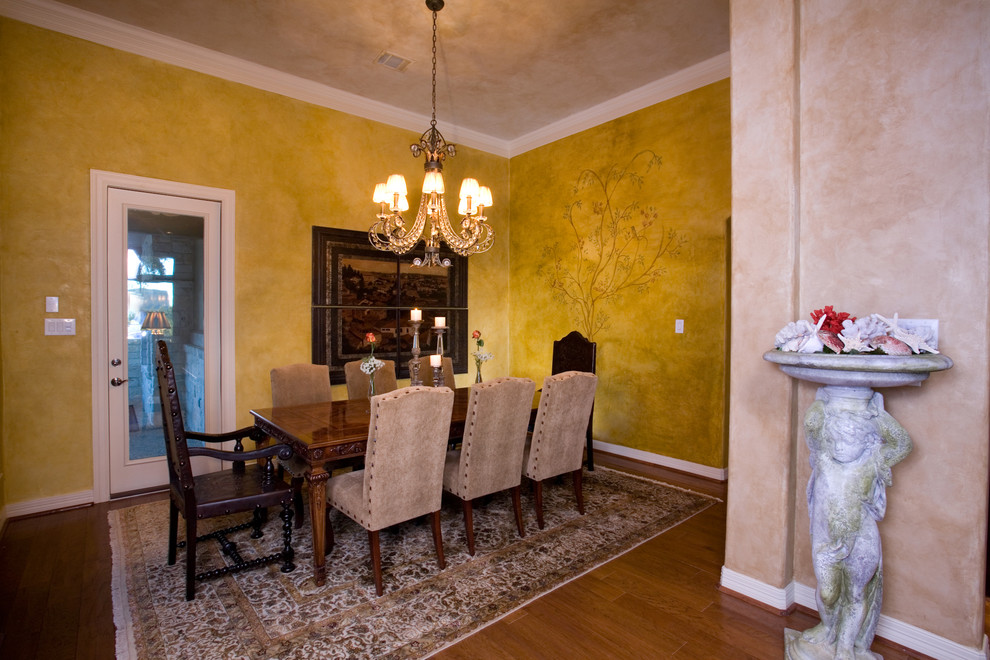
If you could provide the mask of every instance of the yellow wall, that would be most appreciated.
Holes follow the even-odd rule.
[[[716,468],[728,464],[724,439],[726,252],[730,199],[729,82],[724,80],[520,155],[511,160],[512,224],[510,287],[513,371],[541,382],[550,370],[552,340],[583,327],[573,313],[580,305],[554,297],[548,280],[549,250],[556,242],[561,263],[573,273],[578,262],[575,233],[564,211],[579,199],[583,206],[572,213],[580,237],[588,237],[601,216],[593,206],[608,194],[614,210],[636,203],[629,220],[618,221],[623,231],[635,226],[649,239],[641,254],[654,254],[666,231],[685,241],[678,255],[666,254],[660,260],[664,273],[647,287],[629,287],[616,299],[600,306],[596,318],[606,327],[591,326],[597,346],[599,383],[595,412],[595,439]],[[641,186],[626,184],[574,188],[586,169],[604,178],[613,167],[643,176]],[[652,226],[643,228],[638,210],[653,207],[658,211]],[[646,169],[649,156],[642,151],[653,151],[662,161],[658,168]],[[675,319],[684,319],[684,334],[675,334]],[[624,248],[625,256],[633,256],[631,245]],[[629,236],[620,232],[620,244]]]
[[[4,19],[0,23],[0,94],[3,100],[0,162],[2,166],[0,311],[3,381],[1,465],[4,473],[2,496],[7,504],[92,489],[92,404],[91,400],[90,169],[97,169],[235,190],[236,194],[236,354],[238,423],[250,424],[249,408],[270,402],[269,369],[275,365],[310,360],[311,226],[316,225],[366,230],[376,209],[370,200],[375,183],[397,169],[413,182],[422,176],[422,161],[411,156],[408,147],[419,135]],[[489,217],[500,237],[491,251],[470,260],[470,325],[485,330],[496,357],[485,374],[507,371],[506,303],[502,299],[508,251],[508,160],[469,149],[460,149],[445,169],[450,180],[458,181],[469,172],[492,187],[496,204]],[[44,297],[60,296],[60,315],[78,320],[74,337],[43,336]]]

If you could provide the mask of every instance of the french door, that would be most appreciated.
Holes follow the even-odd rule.
[[[105,428],[94,421],[94,467],[96,500],[162,487],[168,483],[155,363],[157,341],[165,341],[175,368],[184,421],[188,430],[218,432],[228,426],[233,392],[226,392],[225,383],[232,383],[232,374],[225,374],[225,363],[232,370],[232,360],[224,360],[223,326],[233,323],[224,313],[225,275],[233,270],[224,267],[225,241],[232,241],[232,225],[222,222],[231,209],[225,209],[223,201],[197,187],[143,180],[138,187],[131,181],[102,181],[95,191],[106,206],[93,221],[106,231],[94,239],[94,271],[101,271],[102,288],[94,293],[104,307],[99,319],[94,311],[94,415],[105,415]],[[220,468],[218,461],[198,457],[193,464],[197,473]],[[98,252],[97,238],[105,248]]]

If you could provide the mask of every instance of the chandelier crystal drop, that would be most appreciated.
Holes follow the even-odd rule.
[[[387,181],[376,185],[373,200],[381,207],[376,221],[369,230],[369,240],[376,249],[401,254],[408,252],[421,240],[425,240],[425,257],[413,259],[413,266],[451,266],[450,259],[440,258],[440,241],[445,242],[457,255],[466,256],[487,251],[493,245],[494,233],[485,216],[485,210],[492,206],[491,190],[472,178],[465,178],[461,185],[457,213],[461,217],[459,230],[451,226],[444,200],[445,186],[442,174],[443,162],[447,157],[456,155],[456,146],[447,143],[436,126],[436,89],[437,13],[444,5],[443,0],[426,0],[426,5],[432,12],[433,22],[432,77],[432,118],[429,129],[421,135],[419,142],[409,146],[414,157],[425,156],[425,175],[419,207],[414,221],[408,227],[402,213],[409,209],[406,182],[402,175],[392,174]]]

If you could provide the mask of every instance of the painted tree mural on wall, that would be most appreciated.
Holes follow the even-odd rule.
[[[687,239],[675,230],[665,227],[655,206],[642,206],[640,199],[647,179],[657,179],[662,159],[654,152],[645,150],[638,153],[624,166],[614,164],[600,172],[589,169],[580,172],[573,190],[574,200],[565,208],[564,216],[570,231],[569,239],[546,247],[543,251],[543,264],[538,271],[552,291],[555,300],[570,310],[579,329],[589,340],[594,341],[597,333],[611,326],[607,309],[628,293],[644,294],[664,273],[663,260],[678,256]]]

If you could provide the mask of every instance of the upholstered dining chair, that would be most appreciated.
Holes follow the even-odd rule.
[[[286,460],[292,456],[291,446],[278,444],[251,451],[243,451],[242,439],[247,438],[256,441],[267,439],[252,427],[221,434],[210,434],[187,431],[184,426],[174,368],[170,360],[166,343],[160,339],[157,343],[156,367],[166,451],[170,499],[168,553],[167,564],[174,565],[176,560],[178,516],[181,512],[185,520],[186,578],[185,600],[193,600],[195,593],[195,581],[211,578],[281,560],[281,572],[289,572],[295,569],[291,544],[293,490],[290,485],[276,478],[271,459],[274,455]],[[251,525],[253,538],[261,538],[267,508],[280,504],[283,535],[282,549],[261,558],[243,558],[227,536]],[[197,542],[215,538],[233,563],[202,573],[196,574],[196,554]],[[197,524],[200,519],[252,511],[252,521],[197,536]],[[205,456],[233,462],[231,469],[196,475],[192,472],[191,457]],[[234,451],[188,446],[188,440],[210,443],[235,442]],[[265,459],[262,466],[255,459]]]
[[[445,568],[440,520],[444,458],[449,430],[454,394],[448,387],[434,388],[414,386],[371,397],[369,428],[364,469],[342,474],[328,479],[326,487],[328,504],[352,519],[368,531],[376,594],[380,597],[383,593],[379,530],[424,515],[429,515],[439,568]],[[328,507],[325,529],[327,554],[332,548],[334,542]]]
[[[344,364],[344,372],[348,399],[367,399],[369,394],[370,377],[360,369],[362,360],[355,360]],[[397,388],[397,383],[394,360],[381,360],[385,364],[374,373],[376,394],[381,394],[393,391]]]
[[[429,355],[419,357],[420,363],[419,376],[422,381],[424,386],[434,386],[434,381],[433,377],[434,372],[429,362]],[[445,356],[442,359],[443,385],[453,390],[456,388],[452,358]],[[413,358],[408,362],[409,372],[411,377],[413,361],[417,358]]]
[[[461,499],[469,554],[473,556],[475,552],[472,501],[476,498],[511,489],[518,533],[521,538],[525,536],[521,513],[520,494],[521,475],[518,468],[522,461],[535,387],[534,382],[527,378],[504,377],[472,385],[467,406],[464,434],[460,450],[447,451],[443,482],[444,490]]]
[[[553,341],[551,374],[555,374],[570,371],[578,371],[596,373],[596,343],[588,340],[580,332],[573,330],[561,339]],[[593,408],[589,416],[586,434],[586,463],[589,471],[594,471],[593,433]]]
[[[328,366],[306,363],[296,363],[271,369],[270,378],[273,407],[293,406],[332,400],[332,393]],[[295,524],[298,529],[302,526],[304,512],[302,494],[302,466],[283,463],[279,461],[279,476],[283,476],[283,470],[287,466],[292,476],[291,481],[294,490]]]
[[[549,376],[544,381],[532,434],[524,452],[522,474],[535,483],[535,507],[539,529],[543,529],[543,480],[570,472],[572,479],[579,512],[584,515],[582,484],[582,463],[586,426],[593,404],[598,376],[587,372],[570,371]]]

